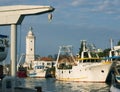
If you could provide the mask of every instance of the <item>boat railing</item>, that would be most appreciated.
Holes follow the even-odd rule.
[[[68,69],[72,69],[72,65],[68,64],[68,65],[64,63],[60,63],[62,64],[59,64],[58,69],[66,69],[64,70]]]
[[[99,58],[78,58],[77,61],[78,59],[79,63],[86,63],[89,62],[87,63],[92,62],[100,62],[102,60]]]

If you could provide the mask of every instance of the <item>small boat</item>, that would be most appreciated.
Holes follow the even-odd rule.
[[[30,66],[28,70],[27,68],[27,73],[28,71],[27,75],[28,77],[39,78],[43,78],[52,77],[52,70],[54,63],[54,61],[42,61],[44,60],[41,61],[37,60],[39,61],[34,61],[32,65],[31,63],[31,68]]]
[[[29,70],[28,73],[28,77],[43,78],[44,78],[46,74],[46,69],[44,65],[37,65],[35,66],[34,66],[33,70]]]
[[[56,71],[55,75],[57,80],[66,81],[77,81],[94,82],[105,82],[107,78],[107,77],[112,65],[112,62],[110,61],[102,60],[102,59],[98,57],[97,53],[90,51],[88,47],[87,46],[86,41],[83,40],[81,43],[81,47],[82,51],[81,50],[80,55],[74,56],[73,57],[72,50],[72,46],[60,46],[59,53],[58,51],[58,56],[56,61],[55,70]]]
[[[17,75],[19,78],[26,78],[27,76],[27,69],[20,65],[18,68]]]

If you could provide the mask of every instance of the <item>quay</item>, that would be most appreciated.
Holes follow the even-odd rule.
[[[36,89],[24,88],[19,87],[15,87],[14,90],[14,92],[43,92],[41,91],[37,91]],[[12,89],[11,88],[7,88],[6,91],[7,92],[12,92]],[[0,90],[3,90],[1,88],[0,88]],[[0,92],[1,92],[1,91],[0,91]]]
[[[23,87],[17,86],[19,87],[15,86],[17,87],[13,87],[12,82],[10,83],[9,79],[8,81],[0,80],[0,92],[42,92],[42,87],[38,86],[37,85],[34,89],[32,88]],[[3,82],[9,82],[7,84],[3,85]],[[3,87],[4,85],[4,89]]]
[[[20,78],[15,78],[8,76],[3,77],[5,78],[0,79],[0,92],[42,92],[42,87],[40,86],[35,86],[35,88],[29,88],[20,86],[22,82],[18,79]]]
[[[18,86],[21,84],[21,81],[19,81],[19,78],[13,78],[9,76],[7,76],[1,80],[0,81],[0,92],[42,92],[42,87],[38,86],[34,87],[36,88],[30,88]],[[13,85],[14,83],[15,81],[15,86]],[[17,82],[17,83],[16,84],[16,82]]]

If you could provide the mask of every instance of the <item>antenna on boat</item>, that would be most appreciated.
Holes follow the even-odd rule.
[[[57,64],[60,56],[60,55],[62,52],[67,53],[67,55],[71,56],[73,61],[75,62],[74,55],[73,57],[72,50],[72,45],[69,45],[65,46],[60,46],[59,49],[58,56],[56,62]]]
[[[112,51],[114,50],[113,47],[113,39],[111,37],[110,42],[111,49],[109,53],[109,57],[112,57]],[[111,60],[112,60],[112,59],[111,58]]]
[[[113,50],[113,39],[111,38],[110,40],[111,50]]]
[[[81,41],[83,42],[83,51],[86,51],[86,47],[85,49],[86,45],[86,41],[85,40]]]

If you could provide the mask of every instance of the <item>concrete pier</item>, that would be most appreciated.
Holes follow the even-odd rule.
[[[37,90],[35,89],[26,88],[18,87],[20,88],[15,88],[14,91],[17,92],[37,92]],[[6,89],[6,92],[12,92],[11,88],[7,88],[9,89]],[[0,87],[0,92],[1,92],[2,89]]]

